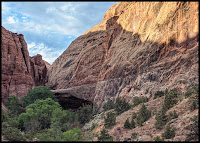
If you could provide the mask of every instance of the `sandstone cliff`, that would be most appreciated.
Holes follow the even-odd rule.
[[[35,57],[30,57],[29,54],[26,42],[23,35],[21,34],[13,33],[7,30],[3,27],[1,27],[2,31],[1,54],[2,54],[1,59],[1,80],[2,98],[1,96],[3,103],[9,96],[10,95],[15,95],[19,97],[20,98],[26,95],[27,95],[28,92],[32,87],[45,84],[47,69],[46,64],[48,64],[47,62],[43,61],[41,55],[33,56]]]
[[[51,87],[56,94],[60,97],[70,95],[90,101],[101,107],[109,98],[114,100],[118,97],[122,97],[130,101],[135,96],[147,96],[151,98],[156,90],[163,90],[167,88],[177,88],[183,91],[185,90],[185,85],[179,84],[181,79],[190,82],[198,83],[198,36],[199,32],[198,25],[198,2],[119,2],[111,7],[105,14],[102,22],[93,27],[75,40],[71,44],[63,54],[55,60],[48,73],[48,81],[46,85]]]

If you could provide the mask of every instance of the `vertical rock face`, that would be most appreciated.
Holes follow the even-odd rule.
[[[1,52],[1,80],[2,98],[1,96],[3,103],[9,96],[10,95],[15,95],[19,97],[20,98],[26,95],[27,95],[28,91],[35,86],[42,85],[44,85],[46,79],[47,69],[45,62],[42,59],[41,55],[38,55],[34,57],[30,57],[29,54],[28,50],[27,45],[22,34],[13,33],[7,30],[3,27],[1,27],[2,31]]]
[[[32,76],[34,80],[35,86],[44,86],[46,81],[47,72],[49,64],[46,61],[42,60],[42,56],[39,54],[35,55],[37,56],[30,57],[31,73]]]
[[[105,14],[102,22],[93,27],[75,40],[71,44],[63,54],[55,60],[48,73],[48,80],[47,85],[51,87],[56,94],[66,89],[66,94],[71,93],[70,89],[76,88],[77,93],[72,94],[77,97],[78,92],[78,88],[82,89],[82,86],[88,86],[87,90],[92,87],[90,95],[87,99],[101,107],[109,98],[113,100],[118,97],[127,98],[130,102],[132,97],[142,95],[151,97],[155,91],[170,88],[180,87],[179,82],[181,80],[198,83],[198,36],[199,32],[198,25],[198,2],[119,2],[111,7]],[[82,98],[87,96],[82,90],[81,93]],[[149,90],[148,94],[144,93]],[[95,91],[93,89],[95,85]]]

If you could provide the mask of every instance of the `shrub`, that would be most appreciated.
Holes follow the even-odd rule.
[[[22,101],[23,106],[25,107],[33,103],[37,100],[40,99],[38,100],[43,100],[47,98],[50,98],[54,100],[55,101],[57,101],[55,97],[55,94],[52,92],[51,92],[49,87],[43,86],[40,86],[36,87],[32,89],[28,92],[27,96],[25,96],[21,99]]]
[[[167,125],[163,134],[162,133],[162,138],[165,139],[170,139],[175,137],[175,128],[168,125]]]
[[[156,129],[163,129],[163,128],[167,122],[167,120],[168,120],[166,115],[164,111],[161,110],[158,114],[157,112],[155,119],[156,119],[155,126]]]
[[[16,129],[18,128],[9,127],[7,128],[5,128],[3,132],[4,132],[4,136],[5,140],[12,141],[25,141],[25,140],[23,136],[20,131],[21,130]]]
[[[70,127],[74,124],[72,123],[77,122],[76,113],[71,111],[72,110],[61,110],[60,108],[56,108],[58,109],[53,110],[51,118],[51,128],[53,128],[55,130],[60,130],[64,132],[70,129]]]
[[[77,115],[78,121],[81,123],[79,124],[84,124],[88,122],[89,122],[90,118],[91,120],[93,116],[93,109],[91,105],[86,105],[88,106],[85,106],[81,108],[77,111]]]
[[[166,94],[162,91],[157,91],[154,95],[154,99],[164,96]]]
[[[168,120],[172,120],[173,119],[178,118],[178,115],[175,110],[174,111],[169,113],[169,116]]]
[[[43,129],[48,128],[50,128],[52,112],[58,108],[61,110],[62,109],[59,104],[60,103],[56,102],[50,98],[48,98],[44,100],[37,100],[32,104],[26,107],[26,112],[19,115],[19,125],[22,130],[24,129],[27,131],[34,131]]]
[[[164,141],[164,139],[163,139],[158,136],[157,135],[154,139],[154,141]]]
[[[193,94],[198,94],[199,92],[199,87],[198,86],[193,84],[194,83],[190,83],[190,85],[187,89],[187,93],[186,91],[185,96],[187,98],[191,96]]]
[[[45,129],[43,130],[42,130],[36,133],[34,136],[36,138],[40,141],[64,141],[64,137],[61,131],[55,131],[52,129]]]
[[[151,111],[147,110],[146,106],[143,104],[142,103],[142,107],[140,109],[136,119],[137,120],[137,124],[140,126],[142,126],[143,123],[148,120],[151,116]]]
[[[141,97],[134,97],[133,100],[133,105],[134,107],[142,103],[148,102],[148,98],[143,96]]]
[[[17,96],[11,95],[5,103],[5,105],[8,109],[10,117],[15,117],[22,113],[23,111],[23,109],[20,104]]]
[[[113,101],[109,99],[108,100],[106,103],[106,105],[105,103],[103,107],[104,111],[106,111],[112,109],[116,108],[115,107],[115,105]]]
[[[173,88],[175,89],[173,89],[168,92],[166,92],[166,93],[163,106],[162,105],[162,110],[165,112],[172,107],[177,103],[177,100],[173,98],[176,98],[178,93],[177,94],[177,89]]]
[[[190,107],[190,111],[194,111],[194,110],[199,108],[198,100],[194,100],[196,101],[193,101],[191,106]]]
[[[116,111],[118,115],[130,109],[131,105],[130,107],[129,103],[126,102],[125,99],[122,99],[122,100],[119,98],[116,99],[115,107],[115,111]]]
[[[131,137],[132,139],[136,139],[137,137],[137,133],[133,132],[135,133],[132,133]]]
[[[115,113],[109,112],[108,111],[106,118],[104,119],[105,123],[105,127],[108,128],[109,128],[116,124],[116,117]]]
[[[132,118],[132,119],[136,119],[137,118],[137,114],[134,112],[133,111]]]
[[[8,114],[6,110],[0,110],[2,111],[1,118],[1,123],[6,122],[7,121],[9,117],[8,118]]]
[[[191,133],[187,134],[186,139],[186,141],[199,141],[199,120],[198,116],[193,116],[195,117],[191,118],[191,120],[193,123],[187,126],[185,129],[190,130],[190,132]]]
[[[64,141],[79,141],[80,137],[82,133],[82,131],[77,127],[75,128],[74,128],[68,131],[63,133],[64,139]]]
[[[113,141],[113,137],[109,135],[107,130],[105,129],[104,128],[101,132],[101,134],[98,138],[99,141]]]
[[[124,127],[127,129],[131,129],[131,125],[129,121],[129,119],[127,119],[124,124]]]

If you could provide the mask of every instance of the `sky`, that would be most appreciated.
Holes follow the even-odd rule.
[[[6,29],[14,33],[23,34],[28,47],[30,57],[40,53],[44,59],[51,64],[67,49],[71,42],[91,28],[102,21],[105,13],[109,8],[117,2],[64,2],[60,2],[1,2],[2,14],[2,21],[1,25]]]

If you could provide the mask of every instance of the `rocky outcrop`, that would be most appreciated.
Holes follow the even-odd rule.
[[[67,95],[71,88],[75,88],[83,93],[81,86],[86,85],[91,85],[96,88],[89,94],[93,96],[87,99],[93,99],[93,102],[101,107],[109,98],[113,100],[119,97],[124,98],[131,102],[131,99],[135,96],[139,96],[143,95],[152,98],[154,91],[177,87],[179,90],[184,90],[185,86],[181,85],[179,81],[184,80],[190,82],[198,83],[198,36],[199,32],[198,25],[198,2],[119,2],[111,7],[105,14],[102,22],[93,27],[75,40],[71,44],[63,54],[55,60],[48,73],[48,81],[46,85],[55,90],[55,94],[60,89],[65,89]],[[79,97],[84,98],[85,94],[80,94]],[[78,97],[77,93],[73,95]]]
[[[30,57],[31,73],[32,76],[34,80],[35,86],[44,86],[46,81],[47,71],[50,65],[50,64],[43,60],[41,55],[39,54],[35,55],[37,56]]]
[[[43,61],[41,55],[39,55],[32,57],[29,56],[27,45],[22,34],[13,33],[7,30],[3,27],[1,27],[2,31],[1,54],[2,52],[1,60],[2,64],[1,65],[1,77],[2,101],[4,102],[9,96],[10,95],[15,95],[19,97],[20,98],[26,95],[27,95],[28,91],[35,86],[42,85],[46,84],[45,83],[47,71],[46,64],[48,63]]]

